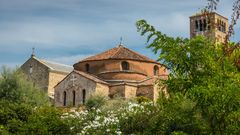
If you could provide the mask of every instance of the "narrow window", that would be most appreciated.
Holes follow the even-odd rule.
[[[223,28],[224,32],[226,32],[226,23],[224,23]]]
[[[210,19],[208,19],[207,24],[208,30],[212,29],[211,28]]]
[[[86,72],[89,72],[90,68],[90,65],[88,64],[86,64],[85,67]]]
[[[207,28],[207,23],[205,18],[203,21],[203,30],[204,32]]]
[[[218,18],[217,22],[218,30],[221,31],[221,22]]]
[[[32,74],[33,70],[33,66],[31,64],[29,68],[29,73]]]
[[[63,96],[63,106],[66,106],[66,98],[67,94],[66,96],[66,91],[64,91]]]
[[[123,61],[121,65],[122,65],[122,70],[129,70],[129,63],[125,61]]]
[[[157,76],[159,72],[159,70],[158,66],[155,65],[154,68],[154,75]]]
[[[76,96],[75,91],[72,92],[73,96],[73,106],[75,106],[75,98]]]
[[[197,32],[199,28],[198,21],[199,20],[195,20],[195,29]]]
[[[203,24],[201,19],[200,22],[200,31],[203,31]]]
[[[82,102],[84,105],[86,98],[86,91],[87,90],[83,89],[82,94]]]

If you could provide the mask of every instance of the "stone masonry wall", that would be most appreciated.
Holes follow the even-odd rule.
[[[47,67],[33,58],[31,58],[28,60],[20,67],[23,72],[27,75],[28,79],[32,80],[34,83],[35,84],[39,87],[47,92],[48,90],[48,79],[49,81],[48,77],[49,73],[47,72],[49,72]],[[30,66],[32,66],[32,72],[30,75]]]
[[[74,72],[72,72],[60,83],[55,87],[54,94],[55,101],[54,102],[55,106],[59,107],[63,106],[64,100],[64,90],[66,93],[66,106],[73,106],[73,91],[75,91],[75,106],[80,106],[78,105],[83,104],[83,91],[85,90],[86,93],[85,98],[86,98],[85,101],[87,100],[90,95],[96,92],[96,90],[100,92],[103,92],[103,94],[108,95],[108,87],[102,84],[98,84],[95,82],[89,79]],[[72,81],[73,76],[75,76],[75,82]],[[106,87],[106,91],[105,89]]]
[[[48,91],[48,95],[52,97],[54,94],[54,87],[67,76],[68,73],[63,73],[51,71],[49,73],[49,80]]]

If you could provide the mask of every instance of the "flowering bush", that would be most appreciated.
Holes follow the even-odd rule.
[[[79,135],[92,134],[108,134],[117,135],[135,133],[135,131],[140,132],[144,130],[147,125],[143,121],[148,121],[148,117],[152,114],[153,114],[153,107],[154,107],[152,102],[150,102],[139,104],[134,103],[130,102],[127,107],[123,107],[117,110],[111,111],[113,110],[111,110],[104,112],[99,109],[94,109],[94,108],[88,111],[87,110],[78,112],[77,111],[67,112],[69,113],[64,113],[61,118],[63,119],[70,125],[72,133],[79,134]]]

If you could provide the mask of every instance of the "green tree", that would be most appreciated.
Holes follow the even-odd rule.
[[[9,133],[16,134],[24,131],[25,129],[24,125],[28,122],[29,118],[29,116],[33,114],[33,109],[42,106],[49,105],[48,98],[47,94],[43,92],[44,91],[36,87],[29,81],[27,79],[19,70],[11,70],[4,67],[2,70],[0,82],[0,134],[5,134]]]
[[[23,133],[26,134],[48,135],[65,134],[70,134],[70,128],[61,118],[62,113],[60,111],[53,107],[40,107],[33,111],[32,115],[29,116],[28,120],[25,124]]]
[[[37,87],[33,85],[33,84],[31,81],[27,80],[26,76],[19,70],[11,70],[4,67],[1,74],[2,75],[2,79],[0,79],[0,99],[15,103],[25,103],[32,106],[38,106],[45,105],[49,104],[48,101],[49,100],[47,95],[44,91]]]
[[[234,60],[239,59],[239,49],[235,48],[232,53],[226,54],[223,44],[217,44],[201,36],[192,39],[174,38],[170,37],[156,30],[144,20],[137,21],[137,27],[141,34],[142,35],[147,35],[147,40],[149,43],[148,48],[151,48],[155,53],[159,53],[159,60],[162,61],[165,66],[169,68],[170,72],[168,80],[162,82],[168,87],[170,98],[177,94],[182,95],[190,101],[195,103],[192,111],[199,115],[198,112],[200,112],[201,121],[206,121],[208,126],[208,132],[212,134],[224,134],[226,133],[231,134],[239,131],[240,121],[231,122],[233,117],[239,116],[240,110],[239,111],[240,101],[240,74]],[[179,111],[172,108],[172,111]],[[227,46],[231,46],[230,42]]]

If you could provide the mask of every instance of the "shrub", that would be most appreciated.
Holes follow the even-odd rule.
[[[34,86],[32,82],[27,80],[26,76],[19,70],[12,70],[5,68],[3,68],[2,71],[2,79],[0,79],[0,98],[1,100],[5,100],[10,102],[17,103],[22,104],[20,103],[25,103],[32,106],[36,106],[47,105],[49,104],[49,99],[46,93],[42,90]]]
[[[143,96],[141,96],[134,99],[139,103],[148,102],[152,101],[148,98]]]
[[[91,109],[95,108],[95,109],[99,108],[105,104],[107,99],[106,97],[100,94],[94,94],[90,96],[87,101],[85,105],[86,105],[87,109]]]
[[[106,102],[100,109],[104,112],[113,111],[117,111],[122,108],[124,108],[128,106],[129,100],[124,99],[126,100],[119,98],[115,98],[117,99],[111,99],[106,101]]]
[[[56,109],[57,108],[51,107],[40,107],[35,110],[32,115],[30,115],[28,120],[24,127],[25,127],[24,130],[25,128],[24,134],[70,134],[70,128],[61,118],[61,112]]]

